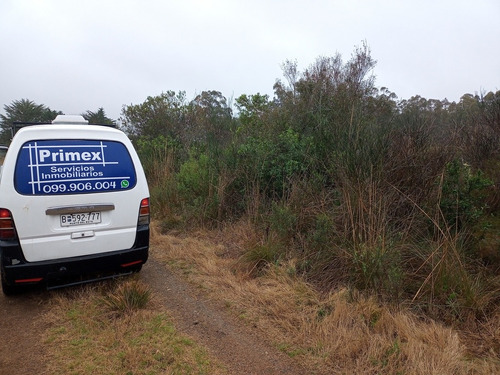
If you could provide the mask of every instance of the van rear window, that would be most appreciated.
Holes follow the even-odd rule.
[[[126,190],[133,188],[136,184],[136,175],[134,166],[126,146],[119,142],[114,141],[82,140],[53,140],[39,140],[26,142],[21,149],[17,160],[14,180],[15,188],[20,194],[29,195],[52,195],[106,192]]]

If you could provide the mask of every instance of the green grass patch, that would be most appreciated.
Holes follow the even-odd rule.
[[[48,316],[49,324],[44,341],[47,345],[47,363],[48,373],[56,375],[61,374],[97,375],[106,374],[224,374],[222,368],[211,360],[204,349],[189,338],[178,333],[168,315],[156,306],[155,302],[146,286],[136,281],[124,280],[110,286],[106,284],[83,287],[69,291],[60,292],[53,301],[53,305]]]

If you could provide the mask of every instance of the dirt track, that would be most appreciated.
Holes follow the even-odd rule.
[[[178,331],[189,336],[206,347],[209,352],[227,367],[231,374],[246,375],[302,374],[307,373],[288,357],[258,337],[251,327],[245,326],[226,312],[223,306],[207,299],[195,288],[167,269],[156,260],[151,258],[141,272],[140,277],[158,297],[165,308],[173,317]],[[45,330],[43,315],[46,311],[45,305],[50,298],[50,293],[39,291],[8,298],[0,295],[0,375],[14,375],[45,374],[42,337]]]
[[[0,292],[0,375],[11,375],[44,374],[43,349],[43,344],[41,340],[43,333],[47,327],[44,325],[43,315],[46,310],[46,303],[50,296],[45,292],[33,292],[7,298]]]

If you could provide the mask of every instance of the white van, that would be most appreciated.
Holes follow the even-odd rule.
[[[25,285],[44,284],[49,289],[62,286],[92,281],[140,270],[148,258],[149,240],[149,193],[146,179],[139,159],[128,137],[121,131],[107,126],[91,125],[81,116],[60,116],[50,124],[26,126],[20,129],[13,138],[4,160],[0,178],[0,264],[2,289],[5,294],[14,293]]]

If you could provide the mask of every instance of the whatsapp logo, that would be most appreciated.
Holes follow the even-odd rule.
[[[126,188],[130,185],[129,184],[128,180],[122,180],[121,182],[121,186],[122,188]]]

